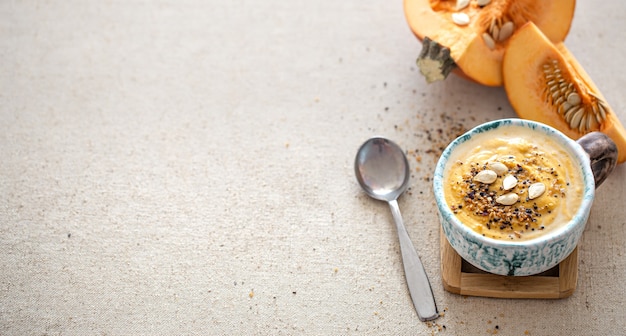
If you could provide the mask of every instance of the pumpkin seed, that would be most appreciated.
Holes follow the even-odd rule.
[[[555,102],[554,103],[555,105],[559,105],[564,103],[565,101],[564,97],[563,96],[559,96]]]
[[[495,42],[491,36],[487,33],[486,32],[482,34],[482,36],[483,40],[487,46],[488,47],[493,50],[494,48],[495,50]]]
[[[512,205],[516,203],[518,201],[519,197],[516,193],[511,192],[500,196],[495,199],[495,202],[504,205]]]
[[[572,105],[575,106],[580,104],[581,103],[581,99],[579,95],[577,93],[573,92],[574,93],[570,93],[567,97],[567,102]]]
[[[531,184],[528,189],[528,195],[529,199],[534,199],[540,196],[544,193],[546,188],[544,184],[540,182],[532,184]]]
[[[486,165],[498,175],[500,176],[507,172],[508,171],[508,167],[502,163],[500,162],[492,162]]]
[[[471,0],[457,0],[456,6],[456,10],[458,11],[463,9],[467,7],[469,5],[470,1]]]
[[[584,107],[572,107],[566,111],[564,115],[566,122],[570,123],[571,120],[574,114],[580,110],[584,109],[582,108]]]
[[[491,170],[483,170],[478,173],[473,179],[475,181],[487,184],[489,184],[494,183],[497,178],[497,173]]]
[[[492,1],[490,0],[477,0],[477,5],[481,7],[483,7],[487,5]]]
[[[579,132],[584,132],[587,124],[587,114],[583,114],[579,123],[579,124],[578,128]],[[589,117],[591,117],[590,115]]]
[[[470,23],[470,19],[468,15],[464,13],[452,13],[452,21],[456,24],[460,26],[464,26],[469,24]]]
[[[600,100],[598,105],[597,103],[597,106],[598,110],[602,121],[606,119],[606,110],[604,105]],[[601,121],[598,122],[601,123]]]
[[[551,96],[554,102],[555,99],[556,100],[557,97],[561,95],[559,91],[557,90],[558,91],[554,91]]]
[[[593,124],[593,116],[589,115],[587,117],[587,122],[586,127],[589,132],[592,128]]]
[[[567,88],[563,88],[559,91],[561,92],[561,96],[565,98],[565,100],[567,99],[568,95],[574,92],[575,91],[570,90]]]
[[[570,128],[574,129],[578,128],[582,119],[582,117],[584,114],[584,109],[585,108],[581,107],[575,112],[574,112],[569,123],[570,127]]]
[[[597,122],[599,123],[603,122],[602,121],[599,110],[599,105],[593,104],[591,104],[592,113],[595,117]]]
[[[496,25],[491,32],[492,39],[495,41],[499,41],[500,28]]]
[[[572,107],[568,102],[563,102],[562,105],[561,103],[557,109],[557,111],[560,113],[558,114],[563,114]],[[562,99],[562,97],[559,97],[559,99]]]
[[[563,97],[561,96],[559,97],[558,97],[556,101],[552,103],[556,106],[558,106],[557,108],[557,112],[559,112],[559,114],[563,114],[565,110],[568,110],[562,106],[565,104],[566,104]]]
[[[503,41],[507,39],[513,34],[514,28],[514,24],[512,21],[508,21],[503,25],[501,26],[500,31],[498,38],[499,42]]]
[[[512,175],[506,175],[508,176],[504,177],[502,184],[502,186],[504,190],[508,190],[512,189],[516,186],[518,181],[516,177]]]

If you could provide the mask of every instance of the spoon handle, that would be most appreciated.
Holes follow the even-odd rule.
[[[439,316],[430,284],[420,259],[410,239],[407,231],[404,225],[397,201],[392,200],[388,202],[396,225],[399,239],[402,258],[407,284],[413,304],[421,321],[434,320]]]

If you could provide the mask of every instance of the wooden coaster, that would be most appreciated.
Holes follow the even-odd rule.
[[[578,271],[578,259],[577,248],[564,260],[557,266],[541,274],[530,276],[505,276],[488,273],[477,268],[461,258],[458,253],[454,250],[441,230],[441,266],[444,289],[452,293],[463,295],[502,298],[555,299],[564,298],[572,295],[576,287]]]

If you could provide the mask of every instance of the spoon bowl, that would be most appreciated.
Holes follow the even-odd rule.
[[[406,157],[400,147],[394,143],[384,138],[376,137],[370,139],[363,144],[357,153],[355,164],[356,176],[359,183],[368,195],[378,200],[389,201],[397,199],[408,187],[409,179],[409,165]]]
[[[407,284],[412,301],[420,320],[425,321],[436,319],[438,314],[431,287],[429,281],[422,264],[404,226],[397,201],[398,197],[405,191],[408,186],[410,174],[408,161],[401,148],[390,140],[380,137],[375,137],[366,141],[358,150],[355,160],[355,172],[357,180],[366,193],[374,199],[385,201],[389,204],[397,229]]]

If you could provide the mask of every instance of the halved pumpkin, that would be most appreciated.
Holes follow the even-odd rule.
[[[503,58],[503,67],[504,87],[510,102],[517,114],[522,118],[538,121],[555,127],[571,138],[576,139],[589,132],[598,131],[605,133],[615,142],[618,148],[618,163],[626,162],[626,131],[600,91],[582,67],[562,42],[553,43],[532,23],[527,23],[512,36]]]
[[[449,49],[449,56],[453,61],[445,60],[445,53],[428,59],[428,57],[437,54],[424,49],[418,60],[418,65],[428,82],[445,78],[455,63],[458,67],[457,73],[484,85],[495,86],[502,85],[501,59],[509,38],[515,30],[531,20],[553,41],[563,41],[569,31],[575,8],[575,0],[493,0],[489,1],[475,0],[468,1],[458,0],[404,0],[404,8],[406,19],[413,33],[421,40],[427,38],[435,43],[439,48]],[[459,10],[456,5],[463,5],[464,1],[468,4]],[[457,23],[467,19],[470,21],[465,25]],[[428,49],[432,46],[430,41],[423,46]]]

